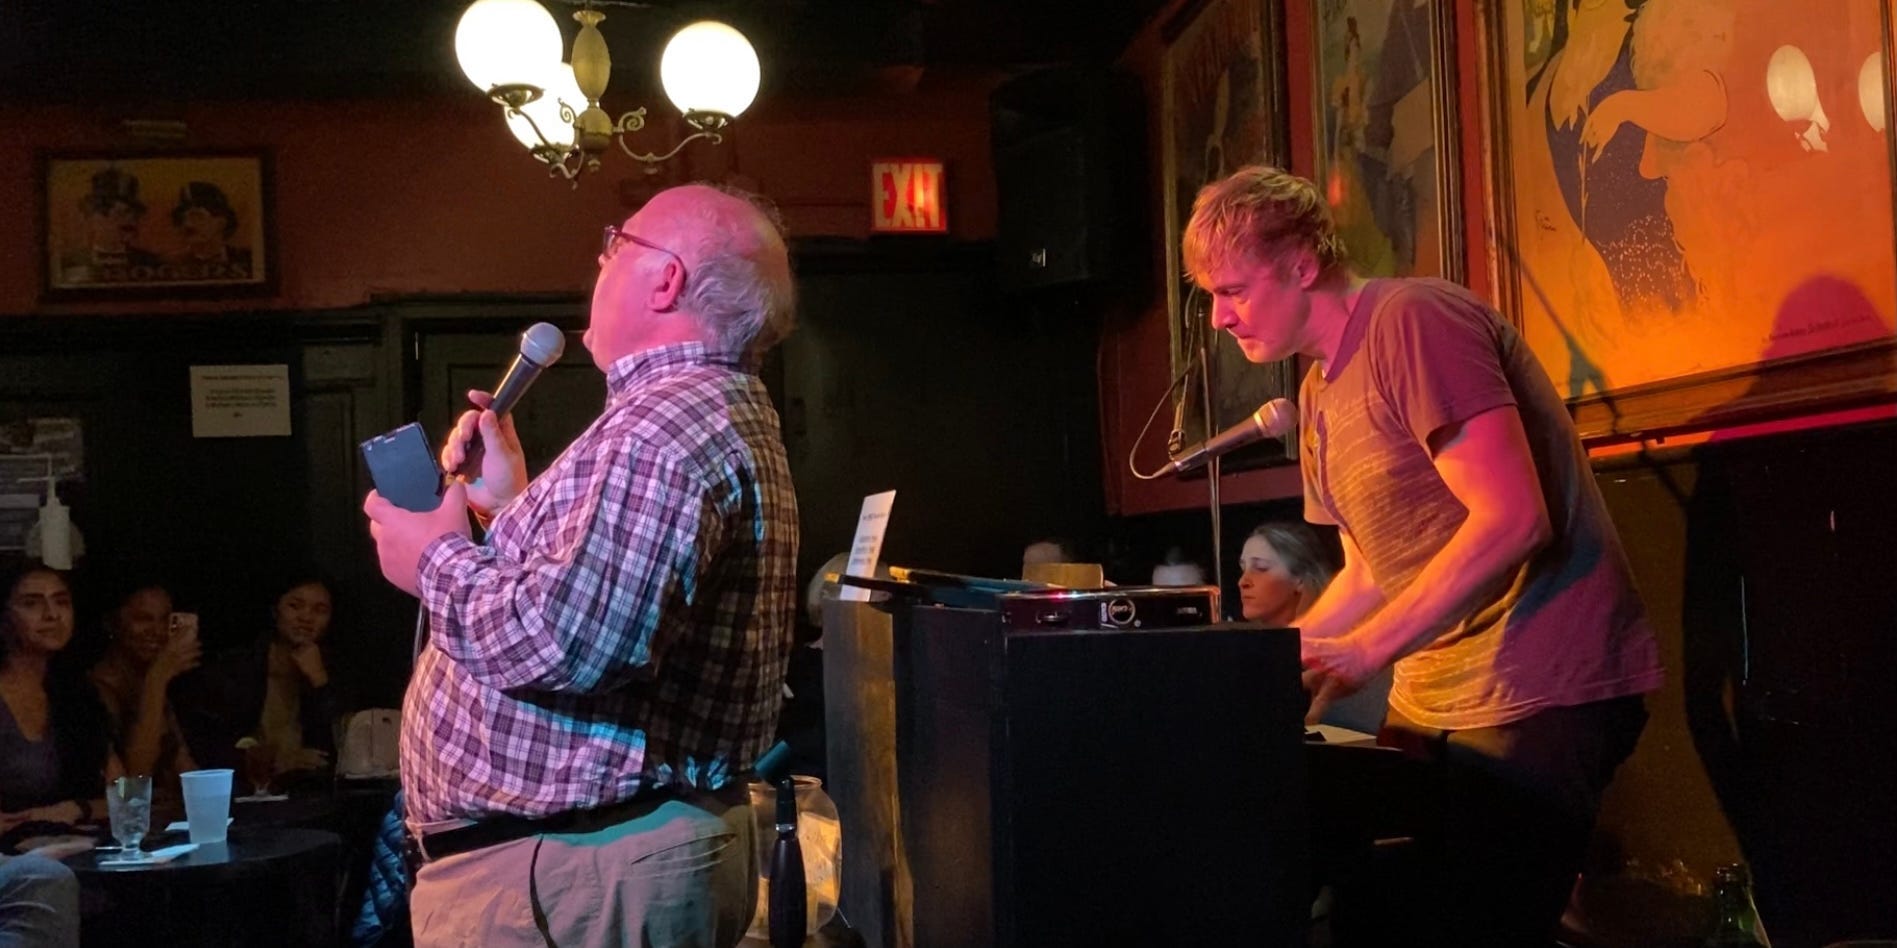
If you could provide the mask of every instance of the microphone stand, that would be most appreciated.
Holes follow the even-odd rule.
[[[1223,596],[1222,507],[1220,487],[1222,464],[1220,456],[1212,455],[1207,458],[1206,467],[1212,550],[1212,574],[1215,586]],[[1212,355],[1214,338],[1207,318],[1193,321],[1198,328],[1201,377],[1201,396],[1205,437],[1209,439],[1216,427],[1217,420],[1213,413],[1213,393],[1216,376]]]

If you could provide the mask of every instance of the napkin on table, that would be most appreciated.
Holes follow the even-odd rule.
[[[196,850],[199,846],[194,843],[185,843],[152,851],[146,854],[146,858],[136,861],[102,861],[97,864],[98,868],[109,870],[128,870],[144,868],[169,862]]]
[[[181,820],[172,822],[165,827],[165,832],[186,832],[189,828],[189,821]],[[226,825],[229,826],[234,822],[234,818],[227,818]]]

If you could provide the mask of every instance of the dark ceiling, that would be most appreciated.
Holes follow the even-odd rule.
[[[10,99],[30,101],[376,97],[463,90],[452,47],[456,20],[470,0],[142,0],[12,0],[0,3],[0,87]],[[749,35],[763,61],[765,90],[818,94],[859,91],[896,68],[1000,68],[1111,60],[1165,0],[664,0],[636,4],[608,0],[599,4],[619,83],[653,82],[664,38],[687,21],[706,17],[726,20]],[[570,46],[576,1],[541,0],[562,24]]]

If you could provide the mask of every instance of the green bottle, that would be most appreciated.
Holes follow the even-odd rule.
[[[1753,899],[1749,872],[1742,863],[1720,866],[1715,872],[1715,906],[1717,920],[1712,932],[1702,944],[1707,948],[1770,948],[1771,944],[1761,922]]]

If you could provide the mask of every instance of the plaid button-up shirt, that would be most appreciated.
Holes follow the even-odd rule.
[[[558,460],[494,518],[485,547],[452,535],[427,546],[418,572],[431,630],[406,692],[402,733],[402,778],[411,821],[425,822],[506,814],[533,817],[620,802],[650,788],[719,789],[748,768],[772,738],[793,629],[798,515],[777,416],[759,379],[740,365],[711,356],[696,343],[631,355],[609,368],[607,408]]]

